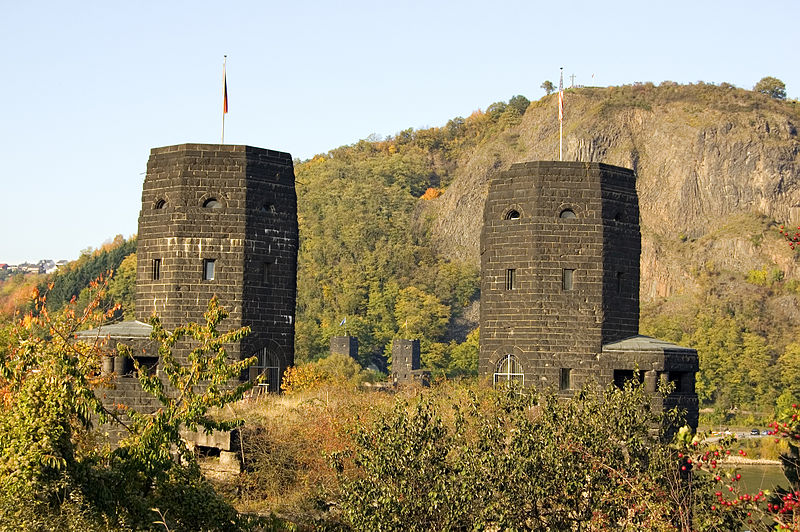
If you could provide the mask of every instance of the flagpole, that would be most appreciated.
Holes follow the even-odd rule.
[[[559,87],[559,95],[558,99],[559,109],[559,124],[560,128],[559,137],[559,161],[563,161],[563,103],[564,99],[563,92],[563,67],[561,67]]]
[[[222,125],[221,144],[224,144],[224,135],[225,119],[225,115],[227,112],[227,95],[226,72],[226,61],[227,55],[224,55],[223,68],[223,104],[222,121]]]

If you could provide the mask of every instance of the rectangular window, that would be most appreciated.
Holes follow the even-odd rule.
[[[506,269],[506,290],[515,290],[515,269]]]
[[[623,285],[624,273],[622,272],[617,272],[616,275],[616,279],[617,283],[616,290],[617,295],[622,295],[623,293]]]
[[[563,269],[562,274],[562,291],[569,291],[573,290],[573,285],[574,269]]]
[[[152,280],[160,280],[161,260],[160,258],[158,259],[153,259],[152,264]]]
[[[560,377],[560,390],[564,391],[565,390],[569,390],[572,388],[571,375],[571,368],[561,368]]]
[[[215,280],[215,259],[203,259],[203,280]]]
[[[264,285],[268,285],[270,281],[270,274],[271,264],[268,262],[264,262],[262,265],[262,284]]]
[[[625,382],[629,381],[634,379],[634,370],[614,370],[613,375],[614,384],[620,389],[624,387]]]

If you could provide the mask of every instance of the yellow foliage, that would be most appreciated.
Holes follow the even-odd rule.
[[[284,374],[283,381],[280,388],[288,395],[295,393],[309,390],[313,390],[325,382],[326,376],[318,370],[316,366],[311,364],[302,365],[289,367]]]

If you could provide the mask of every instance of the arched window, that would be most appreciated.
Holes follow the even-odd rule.
[[[559,216],[560,218],[565,219],[573,219],[577,218],[576,214],[575,213],[572,209],[567,208],[567,209],[562,210]]]
[[[257,363],[249,368],[249,372],[250,380],[255,380],[261,374],[265,374],[262,381],[258,385],[263,391],[275,393],[280,393],[281,371],[282,349],[275,342],[271,342],[271,345],[263,347],[253,354],[257,359]]]
[[[203,204],[203,208],[216,209],[222,208],[222,203],[215,198],[208,198]]]
[[[160,200],[157,200],[154,206],[155,211],[156,210],[160,210],[165,208],[166,206],[166,200],[162,199],[158,199]]]
[[[524,384],[524,376],[522,366],[514,355],[510,354],[506,354],[498,363],[494,375],[494,384],[496,385],[505,383],[508,384],[513,383]]]
[[[514,209],[510,209],[505,215],[505,220],[516,220],[520,219],[521,215],[520,215],[519,211],[518,211]]]

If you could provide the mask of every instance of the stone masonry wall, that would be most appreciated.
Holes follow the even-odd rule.
[[[547,386],[559,384],[561,368],[570,368],[573,389],[596,375],[595,358],[606,341],[638,334],[638,290],[639,236],[634,174],[629,170],[596,163],[556,162],[534,162],[514,165],[491,183],[484,213],[484,224],[481,241],[481,346],[479,369],[480,375],[491,376],[504,355],[512,354],[522,366],[526,385]],[[565,270],[571,270],[572,282],[571,290],[564,287]],[[627,221],[613,220],[617,209],[623,213]],[[574,216],[562,217],[569,210]]]
[[[190,321],[201,322],[208,302],[215,294],[230,316],[224,325],[225,329],[250,325],[252,333],[228,351],[232,357],[249,356],[261,351],[277,358],[282,369],[293,362],[293,350],[297,247],[298,239],[293,167],[290,154],[245,146],[225,145],[185,144],[152,149],[142,193],[142,208],[139,220],[136,310],[139,321],[146,321],[152,313],[157,312],[167,330]],[[214,279],[204,279],[205,263],[214,260]]]

